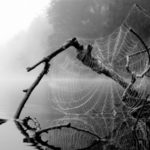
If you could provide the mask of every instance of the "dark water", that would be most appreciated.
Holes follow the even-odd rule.
[[[42,129],[63,124],[71,123],[72,126],[89,131],[96,134],[102,138],[109,135],[109,132],[113,130],[114,127],[121,123],[124,116],[120,110],[115,108],[121,115],[117,117],[116,112],[110,111],[115,106],[121,106],[120,98],[118,94],[117,88],[112,80],[105,82],[97,82],[96,92],[96,96],[89,100],[93,103],[87,103],[88,106],[81,105],[80,109],[73,109],[69,110],[70,114],[66,114],[59,111],[54,107],[55,105],[52,100],[51,89],[46,80],[40,83],[31,96],[22,112],[20,117],[21,119],[28,116],[36,117],[41,126]],[[0,118],[4,118],[9,120],[6,122],[0,119],[0,149],[5,150],[15,149],[18,150],[29,150],[40,149],[35,146],[31,146],[33,143],[27,140],[26,139],[26,135],[22,129],[22,125],[21,120],[19,120],[20,126],[12,119],[14,115],[19,103],[22,99],[25,94],[21,90],[31,85],[32,81],[25,80],[21,80],[17,82],[15,80],[11,81],[10,80],[2,83],[0,87],[2,96],[1,101],[0,109],[1,114]],[[44,138],[48,139],[49,143],[56,146],[61,147],[65,150],[73,150],[78,148],[82,148],[86,147],[92,143],[95,137],[90,135],[90,136],[86,133],[82,133],[77,131],[73,129],[68,129],[64,128],[63,130],[57,130],[51,131],[48,135],[44,135]],[[112,93],[112,92],[116,94],[112,97],[109,93]],[[86,112],[82,111],[87,109],[91,110]],[[100,113],[105,111],[105,115]],[[47,150],[51,148],[45,149],[45,147],[42,149]],[[33,131],[28,134],[33,134]],[[79,114],[74,113],[78,111]],[[85,81],[84,84],[88,84]]]
[[[36,148],[29,143],[23,142],[26,137],[22,132],[22,130],[17,126],[16,122],[12,119],[16,109],[17,109],[19,103],[22,99],[24,95],[23,91],[21,90],[29,86],[32,82],[32,79],[31,81],[25,80],[8,80],[6,81],[1,81],[1,84],[2,83],[0,87],[1,91],[1,106],[0,104],[1,110],[1,114],[0,118],[5,118],[9,120],[6,122],[2,120],[1,119],[0,132],[0,148],[3,150],[8,150],[12,149],[21,150],[32,150]],[[75,114],[70,115],[66,116],[61,112],[54,108],[54,103],[50,100],[53,98],[50,93],[50,89],[47,83],[47,81],[42,81],[39,85],[35,90],[31,96],[22,112],[20,118],[25,118],[23,117],[29,116],[36,117],[41,126],[42,129],[46,128],[50,126],[56,126],[54,125],[64,124],[68,122],[71,122],[73,126],[75,126],[80,128],[89,130],[89,131],[93,132],[93,131],[92,127],[88,125],[88,122],[92,122],[92,119],[94,124],[96,119],[99,123],[98,122],[96,126],[101,122],[104,122],[103,119],[98,118],[94,119],[94,118],[87,115],[83,115],[79,116]],[[62,145],[62,143],[57,143],[58,139],[63,142],[63,144],[68,145],[69,149],[74,149],[74,146],[80,147],[80,145],[87,146],[92,139],[93,137],[86,134],[84,135],[73,130],[68,130],[64,129],[60,134],[60,136],[59,137],[57,131],[55,131],[50,133],[48,138],[52,139],[49,141],[55,145],[60,146]],[[52,135],[57,135],[56,139],[52,137],[54,136]],[[67,144],[72,143],[71,146]],[[99,130],[99,128],[96,129]],[[2,100],[4,99],[5,101]],[[69,138],[64,138],[67,137]]]
[[[8,150],[12,149],[17,150],[32,150],[36,148],[34,147],[28,146],[32,144],[30,144],[24,143],[23,140],[25,137],[18,128],[14,120],[12,119],[18,106],[20,102],[24,96],[24,94],[22,90],[30,86],[34,79],[29,79],[31,80],[25,79],[8,79],[6,80],[1,80],[0,83],[0,93],[1,97],[0,102],[0,118],[2,118],[2,120],[0,120],[0,149],[3,150]],[[59,118],[63,116],[64,115],[54,109],[50,102],[49,97],[48,84],[47,86],[46,82],[41,82],[35,91],[34,91],[22,112],[20,118],[24,118],[25,116],[29,116],[36,117],[37,119],[40,123],[42,128],[47,127],[49,123],[49,121]],[[4,118],[9,120],[7,122],[3,121],[3,117]]]

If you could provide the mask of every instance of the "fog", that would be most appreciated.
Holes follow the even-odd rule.
[[[0,91],[1,95],[0,104],[1,116],[8,116],[12,117],[13,114],[19,103],[23,97],[23,93],[22,90],[30,86],[33,81],[37,75],[41,68],[37,69],[31,73],[27,73],[26,68],[32,65],[38,61],[43,57],[44,57],[49,48],[48,37],[53,34],[53,27],[48,21],[46,12],[46,8],[50,5],[50,1],[46,0],[42,1],[26,1],[22,0],[20,1],[16,0],[12,2],[11,7],[9,7],[10,1],[0,2],[2,8],[0,12],[4,14],[0,14],[2,21],[2,25],[0,25],[0,30],[2,34],[0,36],[1,41],[0,42]]]
[[[22,92],[23,89],[28,87],[42,68],[40,67],[30,73],[27,73],[25,68],[32,65],[48,54],[61,46],[66,40],[75,36],[82,38],[94,40],[93,39],[108,35],[114,31],[122,22],[126,17],[133,4],[137,3],[143,7],[146,11],[150,12],[150,4],[149,0],[140,1],[140,0],[77,0],[68,0],[34,1],[20,2],[16,0],[16,4],[12,4],[12,9],[8,7],[9,2],[4,5],[6,9],[3,13],[8,14],[2,17],[8,20],[0,27],[3,32],[3,36],[1,38],[5,37],[4,41],[0,43],[0,80],[1,84],[0,87],[1,95],[0,106],[2,114],[5,115],[4,111],[8,111],[11,115],[17,107],[24,94]],[[52,69],[48,76],[49,79],[53,80],[53,85],[57,85],[54,80],[57,74],[57,78],[71,77],[79,79],[80,78],[85,78],[98,77],[95,73],[91,72],[75,59],[75,51],[67,51],[56,58],[52,63]],[[31,101],[32,105],[39,107],[41,103],[42,96],[46,96],[45,105],[48,100],[48,95],[45,88],[49,88],[50,81],[44,85],[41,85],[44,91],[37,89],[38,96],[34,93]],[[38,13],[45,8],[44,14]],[[46,76],[43,81],[47,82]],[[30,19],[21,20],[26,17]],[[19,24],[19,22],[26,22],[23,24]],[[13,23],[17,21],[17,25]],[[39,97],[39,101],[35,99]],[[20,16],[18,17],[13,17],[14,16]],[[37,7],[35,7],[37,3]]]

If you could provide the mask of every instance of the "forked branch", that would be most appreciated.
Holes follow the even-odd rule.
[[[129,83],[122,77],[118,74],[111,68],[109,68],[106,66],[99,60],[91,55],[93,48],[91,45],[85,46],[84,46],[81,44],[79,42],[76,38],[73,38],[66,43],[60,48],[51,54],[41,60],[37,63],[31,67],[29,67],[28,66],[27,71],[30,71],[34,69],[41,64],[44,63],[44,67],[43,69],[32,85],[29,88],[29,89],[23,91],[26,93],[17,110],[15,114],[14,118],[19,118],[22,110],[24,106],[31,94],[35,88],[39,83],[43,77],[45,75],[48,73],[50,66],[50,61],[60,53],[72,46],[73,47],[77,50],[77,58],[86,66],[91,68],[91,69],[99,74],[103,74],[112,79],[122,86],[125,90],[128,86],[129,88]],[[150,69],[150,67],[149,67],[142,76],[146,74]],[[134,86],[131,90],[138,94],[134,88]],[[149,58],[149,51],[148,51],[146,46],[144,47],[146,48]],[[132,32],[134,31],[132,30],[131,30]]]
[[[118,74],[111,68],[110,68],[105,65],[99,60],[93,56],[92,55],[91,53],[93,49],[92,45],[87,45],[85,46],[79,43],[79,41],[75,38],[72,39],[65,44],[57,50],[51,54],[46,57],[45,57],[37,63],[31,67],[28,67],[27,70],[28,72],[34,69],[39,66],[39,65],[44,64],[44,66],[42,70],[36,79],[33,83],[28,89],[24,90],[25,94],[25,95],[18,108],[15,114],[14,118],[17,119],[19,118],[23,108],[35,88],[46,74],[49,72],[50,66],[50,61],[60,53],[71,47],[71,46],[75,48],[77,52],[77,59],[81,61],[83,64],[99,74],[103,74],[108,77],[115,81],[121,86],[125,89],[123,96],[123,99],[127,98],[126,97],[130,92],[135,94],[137,97],[138,93],[137,89],[135,89],[134,84],[135,83],[137,78],[142,78],[149,72],[150,68],[150,54],[148,49],[146,45],[142,40],[138,34],[132,30],[129,30],[132,32],[137,36],[144,46],[148,55],[149,61],[147,66],[143,72],[142,74],[138,75],[131,71],[130,66],[130,56],[127,56],[127,64],[126,66],[127,72],[131,74],[132,78],[130,83],[129,83],[122,77]],[[107,142],[103,139],[102,139],[95,134],[91,133],[91,132],[76,128],[77,127],[72,127],[71,124],[67,124],[69,125],[62,125],[37,131],[35,133],[35,137],[37,141],[41,141],[43,145],[44,145],[50,148],[56,149],[60,149],[59,147],[55,147],[51,145],[48,145],[47,142],[42,141],[41,136],[42,133],[47,132],[51,130],[58,129],[60,129],[64,127],[67,128],[71,128],[80,132],[85,132],[96,137],[98,140],[95,141],[90,147],[97,144],[103,142]],[[138,123],[139,118],[138,117],[137,121]],[[137,123],[134,125],[136,126]],[[85,149],[87,148],[82,148]]]
[[[73,38],[73,39],[69,41],[65,44],[62,47],[51,54],[44,58],[36,64],[34,66],[30,67],[27,68],[27,71],[30,71],[34,69],[41,64],[44,63],[44,66],[42,70],[38,76],[32,84],[28,89],[24,90],[25,94],[25,95],[20,104],[14,116],[15,119],[18,119],[19,118],[23,108],[24,108],[24,106],[29,98],[31,94],[35,88],[39,83],[45,74],[46,75],[48,73],[50,66],[49,62],[57,55],[68,48],[75,42],[76,38]]]

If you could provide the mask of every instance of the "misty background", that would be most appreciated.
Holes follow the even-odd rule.
[[[47,0],[41,9],[45,8],[42,14],[35,13],[37,14],[31,19],[29,23],[25,29],[20,28],[20,30],[13,33],[10,38],[6,38],[3,42],[0,42],[0,93],[1,97],[0,102],[0,115],[3,116],[12,117],[19,103],[24,95],[23,90],[30,86],[30,85],[37,75],[41,68],[40,67],[30,73],[26,72],[25,68],[32,65],[45,56],[49,54],[53,51],[60,47],[66,40],[75,36],[82,38],[89,39],[95,39],[99,37],[108,35],[113,32],[116,28],[120,26],[123,21],[126,17],[133,4],[136,3],[142,6],[146,11],[150,13],[150,0],[51,0]],[[67,51],[59,56],[52,63],[52,71],[48,75],[36,89],[29,100],[23,113],[41,114],[49,116],[53,114],[59,114],[59,112],[53,110],[50,100],[51,97],[49,85],[51,84],[51,79],[57,75],[57,77],[66,77],[74,76],[79,78],[83,77],[82,73],[82,68],[78,71],[78,62],[75,61],[75,52]],[[1,31],[8,31],[9,27],[15,20],[13,22],[13,17],[11,14],[6,16],[8,20],[11,20],[6,27],[0,25]],[[70,67],[71,71],[64,71],[63,75],[61,72],[64,65],[68,66],[68,58],[70,62],[74,61]],[[15,10],[15,6],[10,12],[7,4],[5,7],[5,14],[10,13]],[[141,32],[145,35],[150,32],[150,28],[147,26],[144,31]],[[28,7],[32,1],[29,1],[27,7],[26,5],[25,14],[28,12]],[[16,14],[20,13],[22,5],[20,4],[19,8]],[[33,6],[36,5],[37,1],[33,1]],[[139,20],[133,20],[136,22],[141,23]],[[85,70],[83,66],[83,73]],[[38,2],[41,3],[45,0]],[[87,74],[87,78],[90,76]],[[97,76],[93,73],[95,77]],[[3,36],[0,38],[3,39]]]

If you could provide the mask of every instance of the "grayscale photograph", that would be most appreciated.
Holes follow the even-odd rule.
[[[150,0],[0,0],[0,150],[150,150]]]

